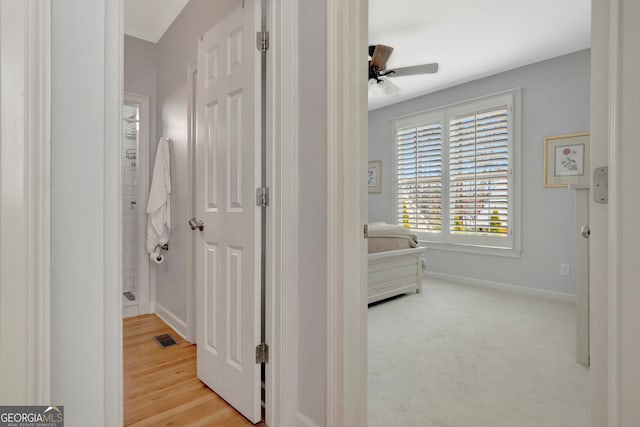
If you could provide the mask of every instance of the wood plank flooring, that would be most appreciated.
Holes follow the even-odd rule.
[[[123,319],[124,421],[125,426],[216,426],[233,427],[254,425],[196,378],[196,346],[185,341],[154,314]],[[169,332],[179,344],[163,349],[151,337]],[[263,422],[257,425],[267,427]]]

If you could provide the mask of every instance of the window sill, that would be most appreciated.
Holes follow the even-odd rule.
[[[436,250],[454,252],[473,254],[481,255],[496,256],[514,258],[520,258],[521,254],[521,249],[506,248],[490,246],[472,245],[458,244],[435,242],[431,241],[419,240],[419,246],[425,247],[429,250]]]

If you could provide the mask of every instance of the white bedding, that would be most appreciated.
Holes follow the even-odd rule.
[[[418,240],[417,235],[410,230],[401,226],[382,222],[368,223],[368,237],[371,238],[387,237],[392,238],[403,238],[408,240],[409,247],[414,248],[418,247]]]

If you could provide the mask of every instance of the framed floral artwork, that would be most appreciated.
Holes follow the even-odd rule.
[[[588,188],[589,184],[589,155],[590,133],[577,133],[566,135],[552,136],[544,138],[544,187],[566,187],[573,185],[577,188]]]
[[[368,191],[370,193],[381,193],[381,186],[382,160],[377,160],[375,161],[369,161],[368,166],[368,177],[367,175]]]

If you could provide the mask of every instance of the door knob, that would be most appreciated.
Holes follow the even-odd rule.
[[[581,233],[583,237],[583,238],[588,239],[590,236],[590,229],[588,225],[583,225],[581,228]]]
[[[192,217],[193,218],[189,219],[188,223],[191,229],[194,230],[198,229],[199,231],[203,231],[204,227],[204,223],[203,220]]]

